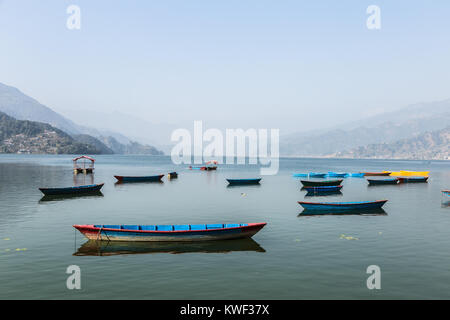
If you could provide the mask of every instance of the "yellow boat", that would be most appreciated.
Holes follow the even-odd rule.
[[[415,171],[408,171],[400,170],[402,171],[394,172],[390,172],[390,176],[404,176],[402,177],[411,176],[419,176],[428,177],[429,173],[429,171],[421,171],[423,172]]]

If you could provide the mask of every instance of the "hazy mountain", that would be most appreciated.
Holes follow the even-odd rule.
[[[340,152],[330,155],[332,157],[355,158],[367,158],[390,159],[395,159],[442,160],[450,160],[450,127],[436,131],[422,133],[416,137],[397,141],[392,143],[372,144],[364,147],[360,147],[349,151]]]
[[[110,136],[106,137],[100,137],[99,139],[115,153],[122,154],[137,154],[160,155],[165,154],[152,146],[147,145],[143,145],[139,143],[135,142],[131,142],[125,145],[118,142],[115,138]]]
[[[394,112],[387,113],[364,119],[360,121],[342,125],[337,128],[313,133],[304,132],[287,135],[280,138],[280,153],[284,155],[313,156],[324,156],[370,144],[385,143],[389,143],[402,139],[414,137],[427,131],[439,130],[446,127],[450,122],[450,99],[444,101],[428,103],[424,103],[412,105]]]
[[[0,111],[10,116],[19,120],[27,120],[47,123],[73,136],[77,140],[83,143],[91,143],[104,153],[110,153],[115,149],[114,153],[137,153],[142,152],[142,154],[162,154],[152,146],[142,145],[131,140],[123,134],[108,130],[103,130],[86,126],[81,126],[66,118],[40,103],[34,99],[26,95],[16,88],[0,83]],[[105,137],[110,138],[114,140],[114,149],[110,147],[98,139],[105,139]],[[101,119],[97,123],[104,123]],[[115,152],[120,149],[124,152]]]
[[[101,152],[92,145],[75,141],[70,135],[48,124],[38,122],[23,120],[18,120],[11,117],[0,111],[0,153],[18,153],[41,154],[97,154]]]

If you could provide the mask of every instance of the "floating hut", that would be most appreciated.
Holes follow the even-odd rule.
[[[74,174],[82,173],[87,174],[91,173],[92,174],[94,170],[94,167],[95,159],[92,158],[84,155],[73,159],[73,168]]]

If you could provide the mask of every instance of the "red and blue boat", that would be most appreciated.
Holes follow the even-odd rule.
[[[225,179],[228,181],[229,185],[251,185],[260,184],[260,182],[262,178],[255,178],[251,179]]]
[[[181,241],[200,241],[223,240],[246,238],[250,238],[264,227],[267,223],[257,223],[239,224],[208,224],[186,225],[74,225],[73,227],[80,231],[86,237],[91,240],[116,241],[145,241],[150,242]]]
[[[360,210],[358,211],[375,210],[383,208],[381,207],[389,200],[377,200],[379,201],[347,202],[307,202],[297,201],[303,208],[309,212],[314,211],[325,211],[342,212]]]
[[[164,175],[144,176],[119,176],[115,175],[114,177],[118,180],[119,183],[139,182],[161,182],[161,180],[164,176]]]
[[[98,193],[101,189],[103,187],[104,183],[100,183],[102,184],[97,184],[78,186],[69,187],[57,188],[39,188],[39,189],[43,194],[47,196],[66,195],[81,195],[93,193]]]

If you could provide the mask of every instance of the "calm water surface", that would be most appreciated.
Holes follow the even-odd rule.
[[[98,156],[93,183],[106,182],[101,196],[63,199],[58,201],[42,201],[38,187],[70,186],[74,184],[91,183],[91,177],[80,175],[74,180],[70,156],[36,156],[2,155],[0,161],[0,299],[7,299],[95,299],[314,299],[335,298],[342,299],[387,298],[392,299],[415,298],[450,298],[450,205],[439,190],[450,188],[450,164],[446,162],[344,160],[314,159],[281,159],[279,175],[263,177],[261,186],[227,188],[226,177],[258,177],[258,168],[249,166],[221,166],[217,172],[190,171],[183,166],[174,166],[168,157],[132,156]],[[94,246],[72,228],[72,224],[171,224],[230,223],[267,222],[267,226],[256,235],[253,240],[181,245],[167,244]],[[297,201],[306,199],[298,180],[291,177],[292,172],[327,171],[356,171],[401,170],[431,170],[429,183],[371,187],[362,178],[346,178],[341,196],[306,198],[312,201],[352,201],[390,199],[385,206],[386,215],[357,216],[297,216],[302,210]],[[157,183],[115,185],[114,174],[134,175],[167,173],[174,170],[179,171],[179,179]],[[382,274],[381,290],[368,290],[366,286],[366,267],[373,264],[380,266]],[[80,265],[82,277],[82,290],[66,289],[66,268],[70,265]],[[342,239],[342,234],[359,240]]]

